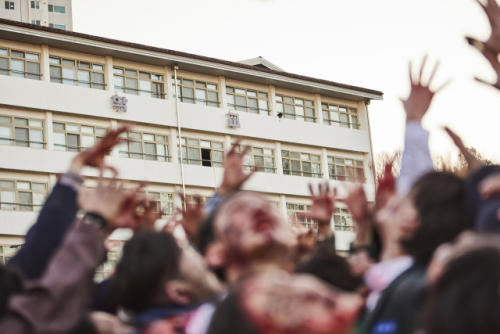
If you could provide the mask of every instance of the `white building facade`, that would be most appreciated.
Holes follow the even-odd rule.
[[[65,30],[73,31],[72,8],[72,0],[43,0],[39,1],[29,0],[5,0],[0,9],[0,18],[49,27]]]
[[[56,174],[65,171],[77,151],[93,145],[108,129],[127,123],[134,127],[127,135],[132,142],[112,150],[107,162],[116,167],[125,183],[135,185],[142,181],[148,181],[146,192],[160,202],[159,206],[169,213],[179,203],[174,191],[184,186],[187,195],[200,194],[208,200],[222,180],[225,153],[239,136],[253,148],[244,161],[248,166],[259,165],[260,169],[245,186],[246,190],[262,192],[286,215],[307,210],[310,200],[308,185],[327,181],[339,189],[339,198],[346,195],[343,183],[356,182],[363,183],[369,201],[374,202],[375,185],[372,167],[372,153],[368,111],[369,100],[382,100],[382,92],[286,73],[266,60],[257,58],[238,63],[162,49],[4,20],[0,20],[0,242],[6,259],[13,252],[9,245],[22,244],[25,233],[34,222],[41,205],[56,181]],[[354,226],[346,208],[339,202],[339,207],[332,220],[339,251],[346,251],[354,236]],[[96,182],[96,173],[85,170],[86,186],[93,187]],[[181,131],[184,162],[181,167],[178,146],[179,127]],[[114,240],[126,239],[125,233],[116,233]],[[176,76],[179,95],[175,96]],[[229,123],[237,116],[240,123]],[[184,170],[184,185],[180,169]]]

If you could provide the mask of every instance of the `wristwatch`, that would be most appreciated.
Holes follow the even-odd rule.
[[[99,229],[104,229],[107,225],[107,223],[105,219],[99,214],[91,212],[87,212],[89,213],[86,213],[82,220],[83,222],[94,226]]]

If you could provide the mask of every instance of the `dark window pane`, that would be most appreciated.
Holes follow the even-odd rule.
[[[33,211],[33,206],[31,205],[22,205],[25,204],[32,204],[32,193],[30,192],[19,192],[18,197],[19,195],[19,210],[22,211]]]
[[[28,139],[28,129],[20,128],[15,128],[15,132],[16,146],[28,147],[29,146]]]

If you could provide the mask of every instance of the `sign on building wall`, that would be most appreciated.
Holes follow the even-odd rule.
[[[113,105],[113,109],[117,111],[127,112],[127,103],[128,101],[126,97],[121,97],[116,94],[115,95],[111,97]]]
[[[232,128],[239,128],[241,127],[240,123],[239,114],[237,113],[232,113],[231,111],[226,115],[228,118],[228,126]]]

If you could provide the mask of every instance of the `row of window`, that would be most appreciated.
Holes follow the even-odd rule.
[[[65,6],[53,5],[48,5],[48,11],[50,12],[64,14],[66,13],[66,8]],[[40,1],[31,1],[31,8],[34,9],[40,9]],[[15,9],[13,4],[12,7],[13,8],[10,8],[11,6],[9,3],[9,8],[6,6],[6,9],[10,9]],[[12,3],[14,3],[10,1],[6,1],[7,4],[7,2]]]
[[[286,204],[287,213],[289,221],[292,225],[297,222],[305,227],[309,229],[311,228],[316,229],[318,228],[317,223],[309,218],[299,217],[296,213],[303,212],[307,212],[311,210],[311,205],[290,203]],[[354,231],[355,226],[352,217],[349,213],[348,209],[344,208],[336,208],[333,215],[334,221],[334,227],[335,231]]]
[[[104,68],[104,64],[82,61],[60,57],[50,56],[50,82],[102,90],[106,88]],[[120,67],[113,67],[114,92],[151,97],[161,99],[165,99],[164,76],[161,74]],[[26,52],[0,48],[0,74],[27,78],[39,80],[41,76],[40,71],[40,55]],[[199,104],[212,107],[219,107],[218,84],[196,80],[177,77],[177,92],[175,92],[175,79],[173,78],[172,88],[176,97],[183,103]],[[271,115],[269,93],[256,90],[227,86],[226,91],[227,106],[235,110],[252,113]],[[277,112],[285,118],[315,123],[316,119],[314,108],[314,101],[296,97],[281,95],[276,95],[276,102]],[[360,128],[357,109],[335,104],[321,103],[323,124],[356,129]]]
[[[32,211],[39,212],[47,196],[48,187],[47,183],[38,182],[2,179],[0,182],[0,210],[25,211]],[[138,194],[139,197],[147,196],[156,201],[157,205],[156,212],[162,212],[162,218],[166,220],[174,211],[174,197],[173,193],[169,193],[153,191],[143,191]],[[347,209],[337,208],[334,217],[335,230],[348,231],[352,231],[353,223],[351,218]],[[311,205],[287,203],[287,212],[289,216],[296,216],[297,212],[301,212],[310,211]],[[306,218],[296,217],[298,222],[302,223],[304,226],[316,228],[316,224],[311,220]],[[187,198],[188,203],[192,204],[196,204],[195,197],[190,194]],[[211,197],[202,197],[202,203],[208,202]]]
[[[131,131],[121,135],[127,142],[120,144],[118,148],[120,157],[158,161],[170,162],[168,135],[137,131]],[[45,148],[44,135],[44,120],[0,115],[0,145],[8,145],[37,148]],[[53,122],[53,137],[55,150],[77,152],[92,146],[107,133],[107,128],[102,127],[58,122]],[[223,167],[225,152],[223,142],[182,137],[182,158],[184,163],[194,165]],[[321,159],[320,155],[282,150],[281,154],[283,171],[284,175],[291,175],[318,178],[322,177]],[[361,182],[365,181],[363,161],[338,157],[327,156],[329,179],[342,181]],[[243,159],[245,168],[249,170],[256,168],[258,172],[276,173],[275,157],[273,149],[252,146],[245,153]],[[181,158],[179,147],[177,147],[179,162]],[[237,147],[238,153],[241,148]]]

